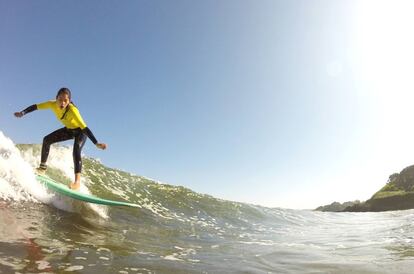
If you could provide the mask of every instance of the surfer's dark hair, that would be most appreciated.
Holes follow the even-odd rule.
[[[71,92],[68,88],[64,87],[60,88],[56,96],[56,99],[61,95],[65,94],[68,95],[68,96],[71,101]]]

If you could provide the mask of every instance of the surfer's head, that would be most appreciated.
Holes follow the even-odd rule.
[[[59,108],[63,109],[65,108],[70,104],[71,100],[71,92],[68,88],[64,87],[60,89],[59,90],[56,96],[56,102],[59,107]]]

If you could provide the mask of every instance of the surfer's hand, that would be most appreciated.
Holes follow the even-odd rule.
[[[24,115],[23,112],[15,112],[14,115],[15,117],[20,118]]]
[[[107,145],[103,143],[97,143],[96,146],[101,149],[104,150],[107,148]]]

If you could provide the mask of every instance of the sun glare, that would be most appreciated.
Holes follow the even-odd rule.
[[[414,1],[406,0],[388,1],[380,0],[362,1],[357,1],[356,30],[356,54],[355,52],[356,61],[360,70],[360,75],[368,86],[368,87],[376,89],[371,91],[376,94],[380,93],[388,100],[395,101],[391,98],[393,97],[400,101],[397,97],[408,99],[413,99],[413,91],[414,84],[413,80],[414,64],[414,37],[413,33],[414,19],[412,15],[414,10]]]
[[[404,0],[391,1],[379,0],[356,1],[356,11],[354,23],[355,33],[352,57],[354,61],[354,70],[361,100],[366,105],[370,115],[374,116],[378,127],[383,127],[379,131],[380,135],[388,135],[392,132],[395,136],[378,136],[381,138],[408,138],[414,137],[414,127],[407,127],[411,122],[414,116],[414,108],[412,107],[414,100],[414,37],[413,33],[414,19],[412,15],[414,10],[414,1]],[[399,144],[405,145],[400,139]]]

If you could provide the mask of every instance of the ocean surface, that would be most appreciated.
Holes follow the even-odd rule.
[[[16,145],[0,131],[0,273],[233,273],[414,273],[414,210],[374,213],[332,213],[264,207],[218,199],[211,196],[197,193],[183,187],[163,184],[147,178],[104,166],[96,159],[84,157],[84,177],[81,191],[106,198],[138,203],[142,208],[110,207],[87,204],[57,195],[37,182],[32,169],[39,164],[40,145]],[[56,146],[51,149],[48,176],[65,183],[72,179],[73,168],[71,147]]]

